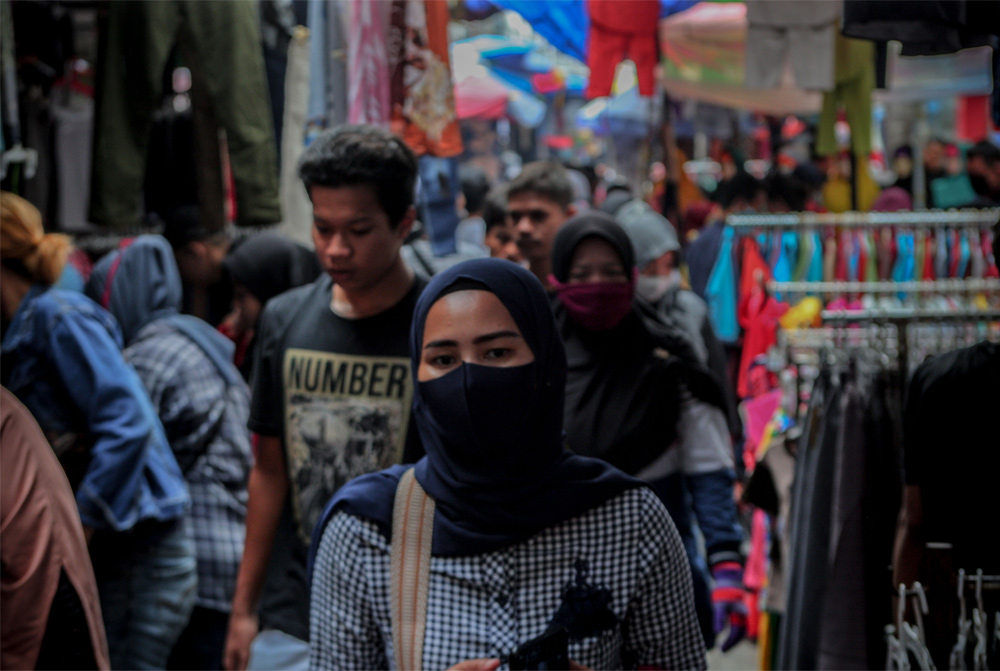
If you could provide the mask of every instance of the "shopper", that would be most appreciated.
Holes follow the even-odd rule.
[[[236,575],[243,550],[247,497],[247,481],[252,462],[249,433],[246,427],[249,411],[249,390],[233,363],[233,344],[204,321],[181,313],[181,281],[169,243],[160,236],[144,235],[102,258],[96,265],[84,291],[108,309],[122,327],[126,360],[136,369],[158,413],[169,442],[187,482],[193,505],[187,518],[194,537],[198,572],[197,596],[191,617],[169,660],[167,669],[220,669]]]
[[[3,570],[0,580],[0,665],[3,669],[109,669],[107,645],[95,578],[83,530],[68,480],[37,423],[24,406],[5,387],[0,392],[0,497],[1,529],[0,548]]]
[[[287,290],[313,282],[321,275],[322,269],[314,251],[284,236],[270,232],[261,232],[242,241],[231,249],[222,262],[222,267],[231,280],[233,287],[233,301],[231,311],[219,328],[237,343],[236,363],[247,381],[251,380],[253,359],[252,355],[257,325],[264,306],[271,299]]]
[[[543,161],[529,164],[522,171],[507,187],[507,211],[517,239],[517,243],[533,274],[547,287],[550,270],[552,239],[565,221],[576,213],[576,208],[573,204],[574,194],[573,188],[564,168],[556,163]]]
[[[18,196],[4,192],[0,196],[0,295],[4,320],[2,381],[35,416],[60,459],[74,488],[77,505],[89,544],[100,595],[112,668],[165,669],[168,654],[183,629],[194,604],[196,580],[194,546],[184,520],[190,501],[185,481],[142,382],[121,355],[122,336],[114,317],[82,294],[51,288],[63,269],[68,242],[64,236],[44,234],[39,211]]]
[[[555,237],[552,260],[555,315],[569,356],[564,425],[570,450],[602,459],[649,483],[666,505],[685,542],[694,573],[695,596],[706,644],[711,647],[717,634],[728,625],[731,630],[721,648],[726,651],[744,636],[746,619],[742,581],[742,535],[733,498],[735,478],[732,444],[724,411],[725,403],[719,382],[709,370],[691,358],[677,355],[684,343],[663,330],[658,319],[634,295],[637,273],[629,237],[606,213],[590,212],[571,218]],[[704,540],[704,553],[691,527],[692,510]],[[715,585],[710,597],[708,568]]]
[[[411,365],[414,375],[414,416],[428,453],[411,471],[434,504],[426,612],[422,654],[410,667],[391,641],[390,557],[395,490],[408,467],[400,466],[352,481],[333,499],[315,533],[312,583],[310,667],[314,669],[459,668],[493,669],[521,644],[560,626],[568,633],[568,660],[592,668],[705,668],[704,646],[698,634],[688,569],[677,534],[664,507],[642,483],[599,461],[572,455],[563,447],[562,432],[566,357],[542,284],[528,271],[507,261],[487,259],[465,262],[435,277],[419,299],[411,334]]]
[[[523,257],[516,240],[515,235],[507,214],[507,203],[506,188],[503,184],[492,189],[486,198],[483,210],[483,218],[485,225],[485,244],[489,250],[491,258],[500,258],[517,263],[521,263]]]
[[[246,546],[238,578],[226,648],[225,668],[296,669],[307,666],[309,629],[306,560],[310,534],[325,505],[340,486],[352,478],[422,456],[419,440],[410,425],[411,384],[406,336],[422,284],[402,260],[399,252],[415,220],[413,201],[418,163],[401,139],[373,127],[347,125],[326,132],[311,143],[300,161],[300,173],[313,205],[313,235],[317,256],[326,273],[314,282],[268,301],[258,327],[249,427],[258,435],[257,459],[250,477]]]

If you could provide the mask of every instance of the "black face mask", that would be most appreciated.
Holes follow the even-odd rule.
[[[977,174],[971,174],[968,176],[971,185],[975,193],[980,196],[990,197],[991,193],[990,188],[985,176]]]
[[[517,477],[537,464],[540,456],[533,447],[539,428],[541,405],[540,392],[535,383],[536,363],[513,367],[494,367],[465,363],[439,378],[419,383],[427,414],[440,429],[437,435],[447,436],[449,444],[440,446],[449,453],[443,456],[455,466],[470,473],[491,473]],[[428,444],[427,448],[430,453],[436,446]]]

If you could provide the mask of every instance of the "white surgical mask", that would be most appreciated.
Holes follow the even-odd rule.
[[[639,276],[635,291],[646,300],[652,303],[656,303],[671,289],[681,284],[681,276],[679,270],[673,270],[670,274],[666,275],[648,276]]]

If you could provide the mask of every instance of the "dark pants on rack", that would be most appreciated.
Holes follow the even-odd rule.
[[[152,2],[113,2],[108,5],[108,23],[102,39],[98,77],[90,215],[91,222],[118,229],[132,229],[139,221],[139,203],[153,114],[163,97],[163,73],[174,45],[179,44],[181,56],[203,86],[226,138],[237,199],[237,224],[244,226],[265,226],[281,221],[273,125],[264,68],[256,3],[245,0],[206,2],[195,0],[164,0]]]

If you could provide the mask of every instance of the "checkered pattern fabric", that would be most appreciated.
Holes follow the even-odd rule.
[[[230,611],[237,573],[243,552],[247,498],[247,481],[252,462],[252,453],[246,425],[249,413],[249,390],[244,384],[227,387],[218,370],[198,345],[168,323],[155,321],[142,329],[125,352],[126,359],[134,366],[147,389],[162,422],[173,452],[181,465],[191,464],[185,475],[192,501],[189,517],[196,548],[198,580],[197,605],[224,612]]]
[[[587,584],[609,590],[616,626],[595,636],[570,641],[569,659],[594,669],[621,669],[624,658],[644,666],[666,669],[706,669],[705,649],[696,618],[688,562],[678,535],[662,503],[645,487],[626,491],[597,508],[544,531],[522,543],[492,553],[466,557],[432,557],[423,669],[446,669],[462,660],[476,658],[501,658],[505,670],[508,656],[517,646],[541,634],[561,604],[563,589],[575,583],[579,559],[587,562]],[[310,660],[311,669],[394,669],[390,615],[390,544],[373,523],[340,512],[332,517],[320,541],[312,585]]]

